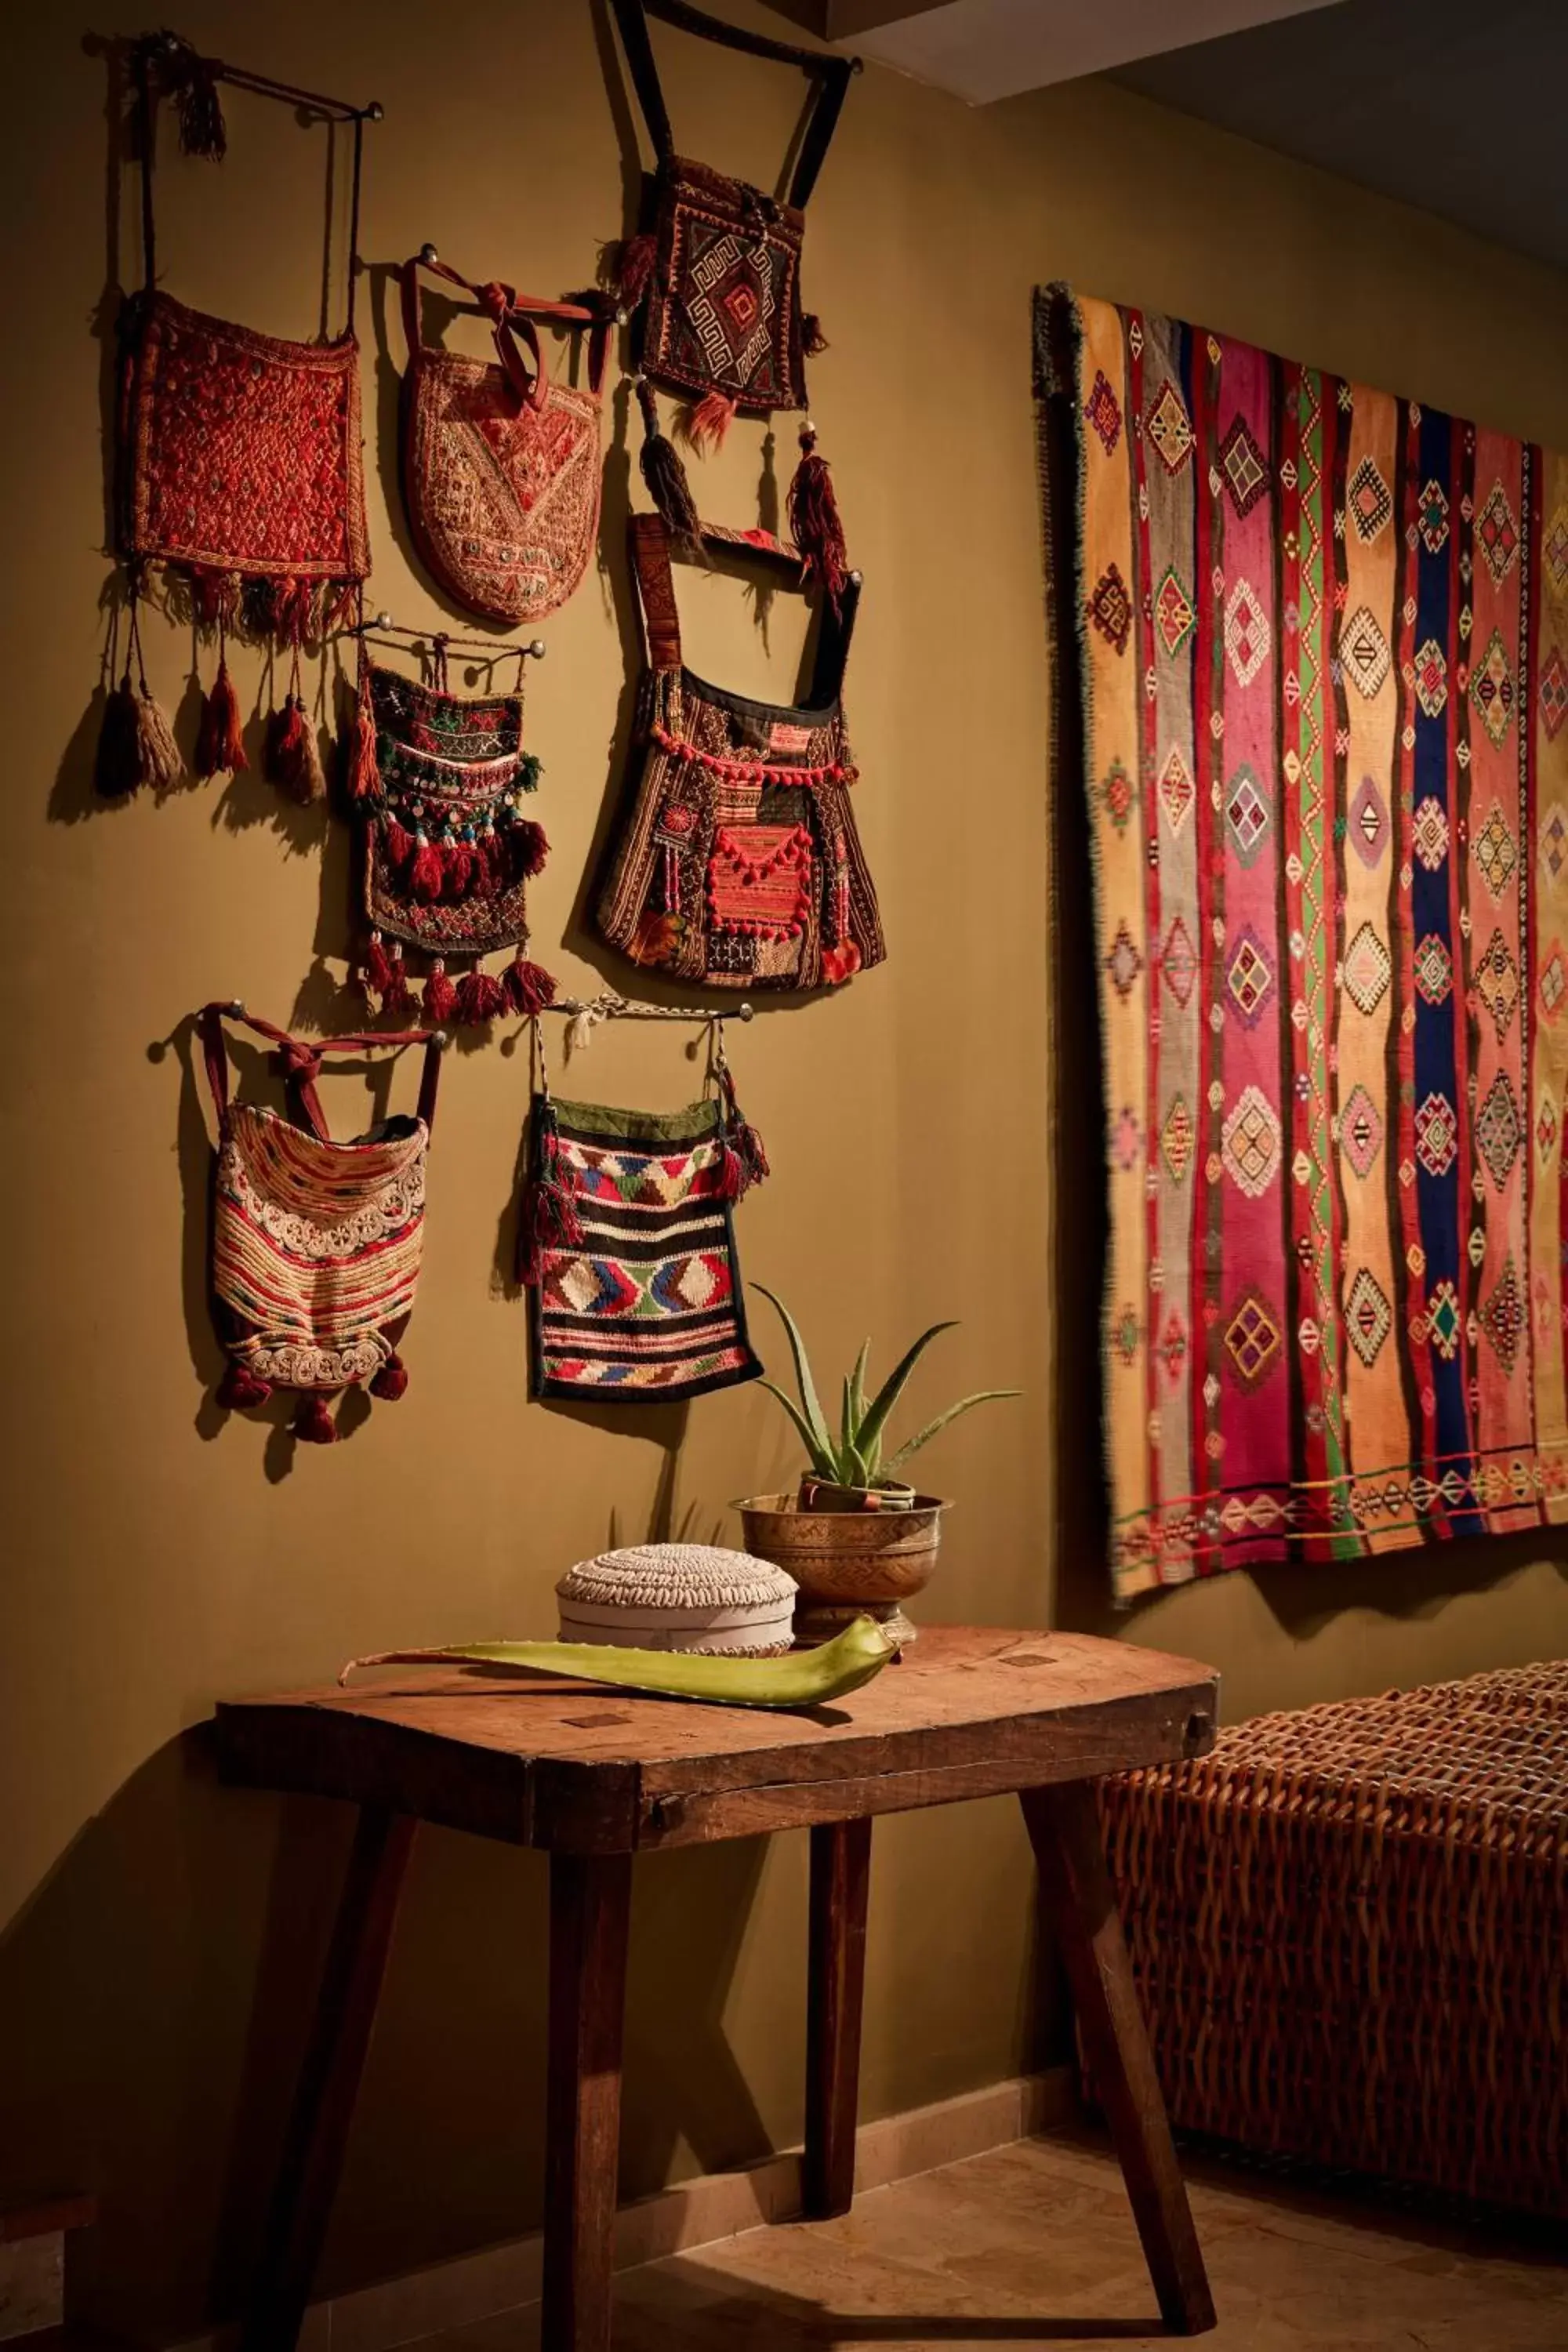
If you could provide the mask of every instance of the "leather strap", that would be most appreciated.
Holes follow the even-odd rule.
[[[648,15],[706,40],[773,61],[794,66],[811,77],[815,84],[787,200],[794,207],[804,208],[813,192],[833,135],[858,59],[814,51],[746,32],[687,5],[685,0],[611,0],[631,79],[659,164],[668,165],[675,154],[673,133],[648,31]]]
[[[595,397],[600,395],[612,322],[608,308],[519,295],[514,288],[500,281],[472,282],[439,259],[426,259],[423,253],[411,257],[399,272],[405,337],[411,358],[427,349],[422,334],[420,269],[425,268],[473,296],[476,310],[490,320],[499,359],[515,393],[537,411],[543,405],[548,391],[548,373],[534,321],[539,320],[568,326],[590,327],[589,384]],[[531,374],[516,341],[521,333],[533,366]]]
[[[320,1040],[302,1040],[262,1018],[216,1000],[205,1006],[198,1016],[206,1076],[221,1132],[229,1104],[227,1056],[222,1022],[234,1019],[273,1045],[275,1064],[287,1082],[291,1100],[302,1115],[293,1122],[308,1128],[321,1141],[332,1142],[315,1085],[326,1055],[362,1053],[374,1047],[400,1048],[422,1045],[425,1048],[417,1114],[428,1129],[433,1129],[442,1054],[439,1032],[426,1031],[358,1033]]]
[[[683,657],[668,528],[658,512],[638,512],[630,520],[630,553],[642,611],[649,666],[654,670],[679,669]],[[826,599],[821,616],[809,704],[817,708],[837,699],[841,692],[858,604],[860,580],[853,573],[848,576],[837,612]],[[767,534],[740,532],[704,523],[700,526],[703,543],[721,553],[782,564],[791,575],[790,585],[799,591],[803,562],[797,553]]]

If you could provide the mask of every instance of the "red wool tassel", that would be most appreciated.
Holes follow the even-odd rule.
[[[216,1395],[217,1403],[226,1411],[244,1410],[266,1403],[272,1392],[271,1384],[257,1375],[237,1360],[230,1358]]]
[[[363,979],[366,989],[383,996],[391,985],[392,969],[379,930],[372,930],[363,959]]]
[[[293,1433],[298,1442],[329,1445],[339,1441],[340,1433],[332,1417],[326,1396],[319,1391],[312,1391],[303,1396],[293,1423]]]
[[[808,419],[800,429],[801,459],[790,486],[787,501],[790,532],[803,558],[803,585],[820,584],[837,610],[847,582],[848,555],[828,464],[816,453],[816,432]]]
[[[411,896],[423,904],[433,905],[441,898],[446,879],[444,861],[440,850],[421,835],[416,840],[405,881]]]
[[[445,1024],[453,1018],[457,1004],[457,991],[446,970],[444,960],[437,958],[433,964],[423,989],[422,1013],[426,1021],[436,1025]]]
[[[134,791],[141,782],[135,693],[128,668],[118,686],[108,693],[95,758],[94,784],[100,796],[118,799]]]
[[[372,1394],[385,1402],[395,1402],[403,1398],[408,1384],[408,1373],[399,1355],[395,1351],[369,1383]]]
[[[447,903],[456,904],[469,895],[475,884],[479,862],[476,846],[459,842],[449,845],[444,852],[445,884],[444,897]]]
[[[390,864],[400,873],[405,872],[412,856],[415,845],[414,838],[395,817],[386,814],[382,821],[384,851]]]
[[[616,271],[616,292],[619,304],[629,312],[636,310],[647,291],[653,269],[657,252],[657,240],[651,233],[642,233],[623,243],[620,248]]]
[[[388,975],[383,992],[381,1013],[405,1016],[414,1011],[414,1002],[401,948],[395,948],[388,968]]]
[[[761,1136],[740,1112],[732,1078],[726,1066],[721,1074],[723,1101],[723,1150],[721,1186],[725,1200],[736,1202],[770,1175],[770,1164]]]
[[[468,1026],[483,1025],[506,1010],[506,996],[500,982],[490,974],[476,970],[466,974],[457,985],[455,1016],[459,1024]]]
[[[528,960],[521,950],[502,977],[501,984],[510,1008],[521,1016],[530,1018],[555,1001],[556,982],[545,969]]]
[[[829,348],[817,315],[813,313],[802,313],[802,330],[803,350],[805,356],[814,358],[820,355]]]
[[[684,412],[680,420],[680,431],[691,446],[700,452],[721,447],[730,425],[737,413],[734,399],[716,390],[711,390]]]
[[[535,820],[523,820],[514,824],[510,829],[516,871],[529,878],[537,877],[542,869],[549,853],[548,840],[542,826]]]
[[[536,1132],[534,1167],[521,1200],[518,1247],[518,1276],[524,1286],[536,1286],[541,1279],[544,1255],[549,1250],[579,1247],[584,1238],[573,1192],[570,1172],[563,1171],[558,1132],[553,1109],[546,1103]]]
[[[645,378],[638,378],[637,389],[644,423],[644,437],[638,458],[644,482],[675,543],[689,553],[700,552],[701,525],[687,473],[679,454],[660,427],[654,389]]]
[[[744,1192],[744,1178],[739,1156],[727,1136],[722,1140],[720,1166],[720,1197],[731,1205],[739,1202]]]
[[[375,728],[370,712],[363,698],[357,707],[352,745],[348,783],[349,799],[358,807],[378,804],[382,798],[383,787],[379,768]]]
[[[281,711],[274,713],[268,723],[264,762],[267,778],[303,806],[324,798],[325,781],[316,733],[301,697],[291,692],[287,696]]]
[[[837,985],[853,975],[861,967],[861,953],[854,940],[847,940],[839,945],[824,949],[821,959],[822,978],[830,985]]]
[[[247,769],[248,761],[244,747],[239,700],[225,659],[221,657],[216,682],[204,702],[198,730],[195,764],[197,776],[205,782],[223,773],[233,774]]]

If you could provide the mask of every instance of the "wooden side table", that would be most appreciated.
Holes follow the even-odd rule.
[[[811,1829],[805,2210],[812,2219],[845,2212],[851,2204],[871,1823],[877,1814],[1017,1791],[1065,1959],[1082,2034],[1111,2129],[1163,2315],[1173,2331],[1194,2335],[1214,2326],[1213,2305],[1106,1871],[1093,1784],[1103,1773],[1205,1753],[1215,1738],[1218,1677],[1209,1668],[1130,1644],[1061,1633],[936,1627],[872,1684],[833,1706],[784,1716],[628,1696],[601,1686],[481,1670],[406,1670],[350,1692],[329,1688],[219,1706],[220,1768],[230,1782],[348,1799],[360,1808],[358,1827],[298,2089],[243,2342],[244,2352],[293,2352],[336,2189],[415,1827],[421,1820],[548,1851],[552,1863],[542,2331],[543,2352],[607,2352],[630,1889],[633,1853],[805,1825]]]

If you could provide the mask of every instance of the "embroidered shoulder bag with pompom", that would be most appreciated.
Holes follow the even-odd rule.
[[[422,1253],[426,1160],[437,1091],[442,1038],[426,1030],[301,1040],[231,1003],[212,1003],[198,1016],[205,1068],[219,1126],[210,1265],[215,1319],[229,1361],[216,1396],[228,1410],[259,1406],[278,1389],[300,1392],[295,1434],[308,1443],[331,1443],[338,1435],[329,1400],[353,1386],[390,1402],[402,1396],[408,1381],[397,1347],[414,1304]],[[324,1055],[415,1045],[425,1049],[417,1113],[390,1117],[350,1142],[336,1142],[328,1132],[316,1086]],[[268,1042],[288,1086],[292,1119],[260,1106],[230,1102],[224,1019],[234,1019]]]

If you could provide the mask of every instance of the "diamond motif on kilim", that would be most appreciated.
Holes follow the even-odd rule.
[[[1160,801],[1173,834],[1180,833],[1194,797],[1194,783],[1179,746],[1173,746],[1161,772],[1157,786]]]
[[[1517,845],[1499,805],[1494,803],[1475,842],[1476,860],[1493,898],[1500,898],[1517,864]]]
[[[1427,1298],[1426,1318],[1428,1336],[1438,1356],[1446,1362],[1453,1362],[1458,1349],[1461,1328],[1460,1308],[1453,1283],[1444,1278]]]
[[[1439,482],[1434,479],[1428,481],[1422,492],[1418,518],[1418,528],[1421,539],[1429,553],[1435,554],[1440,551],[1447,538],[1449,508],[1447,499]]]
[[[1348,949],[1343,961],[1343,983],[1353,1005],[1364,1015],[1370,1015],[1377,1007],[1388,987],[1393,971],[1388,949],[1368,921],[1363,921]]]
[[[1112,562],[1099,580],[1088,604],[1088,617],[1118,655],[1124,654],[1131,628],[1132,610],[1128,591],[1117,566]]]
[[[1112,1155],[1119,1168],[1124,1172],[1130,1172],[1139,1164],[1142,1150],[1142,1130],[1136,1114],[1130,1106],[1124,1106],[1116,1121],[1111,1139]]]
[[[1274,982],[1273,969],[1256,933],[1248,926],[1240,932],[1233,946],[1226,971],[1226,985],[1234,1010],[1247,1029],[1255,1027],[1271,994]]]
[[[1182,1182],[1191,1160],[1194,1143],[1194,1129],[1184,1100],[1179,1094],[1173,1100],[1163,1129],[1161,1142],[1162,1152],[1172,1181],[1179,1186]]]
[[[1100,786],[1101,799],[1116,830],[1121,833],[1126,829],[1136,802],[1136,789],[1123,764],[1117,759]]]
[[[1364,1087],[1357,1083],[1341,1113],[1341,1139],[1347,1158],[1359,1179],[1365,1180],[1373,1166],[1382,1143],[1384,1130],[1382,1118]]]
[[[1237,1380],[1244,1391],[1254,1391],[1266,1379],[1278,1360],[1282,1342],[1280,1323],[1258,1290],[1249,1287],[1236,1303],[1223,1338]]]
[[[1525,1327],[1524,1302],[1511,1254],[1505,1257],[1503,1271],[1491,1293],[1479,1308],[1479,1321],[1497,1355],[1506,1375],[1512,1376]]]
[[[1507,1073],[1499,1071],[1484,1098],[1475,1125],[1476,1144],[1497,1189],[1501,1190],[1519,1153],[1521,1139],[1519,1106]]]
[[[1568,992],[1568,971],[1565,968],[1563,949],[1554,940],[1543,952],[1538,987],[1542,1013],[1549,1023],[1554,1022],[1562,1007],[1565,992]]]
[[[1111,386],[1103,371],[1096,372],[1094,383],[1084,406],[1084,415],[1100,437],[1108,455],[1112,453],[1120,436],[1121,422],[1121,409]]]
[[[1557,507],[1543,536],[1542,553],[1549,579],[1555,593],[1561,595],[1568,587],[1568,505]]]
[[[1447,698],[1447,664],[1443,650],[1435,639],[1429,637],[1416,652],[1415,658],[1415,691],[1422,711],[1427,718],[1437,718],[1446,707]]]
[[[1105,967],[1120,999],[1126,1002],[1143,967],[1142,958],[1124,919],[1120,921],[1112,945],[1105,959]]]
[[[1435,1179],[1445,1175],[1454,1162],[1458,1147],[1457,1123],[1453,1105],[1439,1092],[1430,1092],[1415,1115],[1415,1133],[1416,1155],[1423,1168]]]
[[[1435,872],[1447,854],[1449,837],[1447,815],[1442,804],[1434,797],[1426,796],[1417,806],[1415,813],[1412,839],[1415,856],[1428,872]]]
[[[1258,1086],[1248,1086],[1239,1097],[1221,1129],[1225,1167],[1239,1189],[1247,1198],[1259,1199],[1275,1179],[1279,1166],[1282,1139],[1279,1118]]]
[[[1512,717],[1515,691],[1514,683],[1500,632],[1494,630],[1481,666],[1473,673],[1470,687],[1471,698],[1493,746],[1501,746]]]
[[[1346,1301],[1345,1327],[1348,1338],[1363,1365],[1371,1369],[1392,1327],[1392,1314],[1388,1300],[1370,1271],[1363,1265],[1354,1276]]]
[[[1219,447],[1218,457],[1226,487],[1237,518],[1244,518],[1265,492],[1268,478],[1267,461],[1243,418],[1237,414]]]
[[[1347,488],[1346,504],[1352,524],[1362,544],[1371,544],[1387,525],[1394,510],[1390,489],[1371,455],[1364,456],[1351,477]]]
[[[1173,1386],[1178,1382],[1187,1352],[1187,1341],[1185,1327],[1178,1312],[1172,1308],[1156,1353]]]
[[[1542,1091],[1537,1114],[1535,1134],[1539,1155],[1543,1165],[1549,1162],[1557,1139],[1558,1124],[1555,1102],[1549,1089]]]
[[[1198,967],[1198,959],[1183,918],[1177,914],[1171,925],[1159,960],[1165,981],[1179,1006],[1184,1009],[1190,999]]]
[[[1254,591],[1245,580],[1237,580],[1226,604],[1224,642],[1237,685],[1245,688],[1251,683],[1269,654],[1272,640],[1269,623]]]
[[[1541,715],[1549,739],[1554,740],[1568,713],[1568,667],[1560,649],[1553,646],[1541,673],[1539,697]]]
[[[1391,660],[1387,640],[1370,609],[1363,605],[1359,607],[1342,630],[1340,640],[1340,657],[1346,677],[1365,699],[1374,698],[1387,677]]]
[[[1124,1364],[1130,1366],[1135,1361],[1138,1350],[1141,1330],[1135,1309],[1130,1301],[1123,1305],[1111,1326],[1110,1335],[1111,1343]]]
[[[1254,771],[1244,765],[1233,776],[1226,798],[1226,820],[1231,841],[1242,866],[1251,868],[1268,831],[1270,817],[1269,804],[1259,791]]]
[[[1426,1004],[1436,1007],[1445,1002],[1451,991],[1452,972],[1449,950],[1443,940],[1435,933],[1428,933],[1419,942],[1415,952],[1413,969],[1417,989]]]
[[[1505,1038],[1518,1003],[1519,979],[1517,964],[1500,929],[1495,927],[1485,950],[1474,967],[1474,983],[1480,1003],[1491,1014],[1499,1044]]]
[[[1558,883],[1568,862],[1568,822],[1560,804],[1552,804],[1542,827],[1540,840],[1541,858],[1552,887]]]
[[[1187,459],[1193,447],[1194,436],[1186,409],[1168,377],[1163,383],[1150,409],[1143,429],[1169,473],[1175,475]]]
[[[1351,805],[1348,823],[1348,836],[1352,845],[1368,869],[1375,867],[1382,856],[1389,833],[1386,803],[1374,780],[1368,775],[1363,777]]]
[[[1194,608],[1173,566],[1169,566],[1163,575],[1155,600],[1155,618],[1167,655],[1173,657],[1192,633],[1197,620]]]
[[[1500,480],[1495,481],[1476,521],[1475,535],[1494,582],[1501,584],[1515,561],[1520,541],[1513,513]]]

